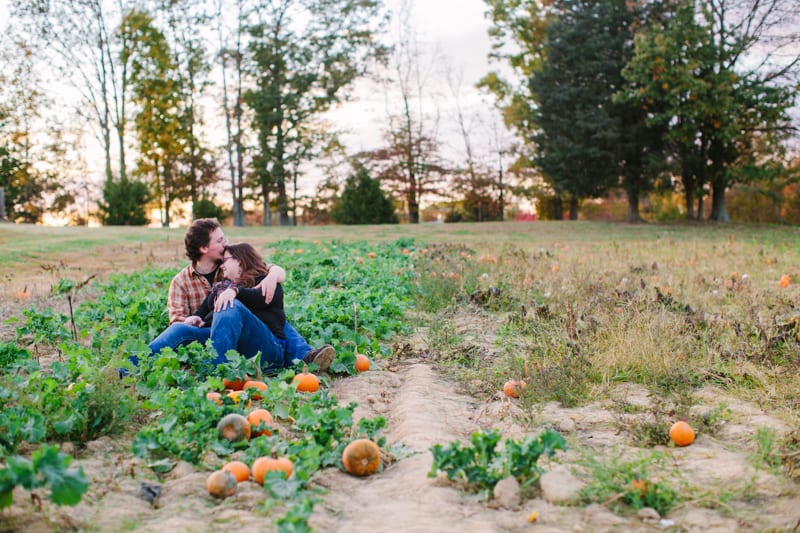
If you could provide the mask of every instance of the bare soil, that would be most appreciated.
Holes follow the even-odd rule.
[[[549,470],[563,468],[585,476],[578,466],[580,450],[603,456],[631,456],[639,451],[630,445],[630,437],[617,429],[611,398],[645,406],[653,400],[644,389],[626,384],[608,389],[609,400],[571,409],[548,403],[523,411],[518,401],[496,395],[482,400],[459,394],[459,387],[419,351],[413,356],[406,359],[374,362],[371,370],[356,376],[332,379],[331,390],[343,404],[358,401],[356,416],[385,416],[388,423],[385,432],[390,447],[401,444],[404,451],[382,471],[367,478],[356,478],[332,468],[322,471],[312,482],[324,492],[309,522],[316,531],[370,532],[575,531],[797,531],[800,526],[800,492],[797,484],[784,477],[753,466],[754,430],[765,425],[781,436],[792,429],[760,406],[729,397],[711,387],[701,392],[708,408],[726,402],[734,414],[716,438],[701,434],[691,447],[662,449],[688,485],[706,487],[716,496],[724,489],[737,496],[729,501],[691,500],[656,520],[612,513],[605,505],[554,505],[538,495],[510,508],[499,508],[429,474],[432,458],[429,449],[433,444],[467,440],[476,429],[498,428],[505,437],[518,438],[547,426],[563,431],[572,448],[544,465]],[[59,507],[36,501],[19,489],[13,507],[0,512],[0,531],[46,532],[59,530],[161,532],[268,531],[281,509],[265,510],[266,495],[261,487],[251,482],[241,483],[235,496],[219,502],[205,492],[206,472],[182,463],[161,479],[132,456],[130,449],[131,434],[116,439],[102,438],[79,450],[68,449],[90,477],[90,491],[77,507]],[[62,259],[56,273],[46,269],[12,273],[13,281],[3,284],[1,319],[10,316],[37,299],[44,299],[55,276],[103,276],[113,270],[129,270],[142,263],[142,252],[154,263],[175,265],[180,258],[173,247],[139,252],[123,247],[114,251],[114,264],[77,254]],[[143,496],[142,483],[160,484],[162,493],[152,504]],[[24,285],[35,290],[28,299],[14,296]],[[10,327],[5,325],[1,337],[8,338]],[[539,520],[527,521],[535,510]],[[208,457],[210,465],[220,459]]]

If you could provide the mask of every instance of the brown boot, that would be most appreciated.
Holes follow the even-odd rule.
[[[314,364],[318,366],[320,371],[326,371],[330,366],[335,356],[335,350],[331,345],[327,344],[319,348],[311,350],[304,357],[304,362],[310,364]]]

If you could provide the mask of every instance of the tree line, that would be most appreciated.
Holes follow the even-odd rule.
[[[270,224],[273,207],[282,225],[296,222],[299,207],[308,221],[350,223],[395,222],[397,206],[409,222],[420,222],[420,198],[436,195],[449,210],[449,220],[502,220],[505,192],[534,199],[542,216],[576,218],[581,201],[622,188],[627,196],[629,221],[640,220],[640,201],[649,194],[675,190],[684,196],[687,217],[728,221],[724,194],[734,184],[748,183],[769,190],[798,181],[798,164],[787,150],[797,133],[790,112],[796,103],[800,41],[795,29],[798,16],[791,0],[669,0],[656,2],[627,0],[485,0],[497,72],[489,72],[477,85],[493,99],[515,141],[479,152],[470,115],[461,107],[458,83],[448,76],[449,99],[462,148],[458,159],[444,157],[438,112],[423,109],[430,90],[421,69],[422,55],[410,22],[411,4],[403,0],[393,20],[381,0],[65,0],[58,2],[20,0],[11,4],[11,25],[0,48],[5,67],[0,75],[0,185],[4,190],[6,215],[12,220],[38,222],[46,210],[86,223],[79,206],[97,201],[96,216],[105,224],[143,224],[149,222],[147,206],[158,206],[163,224],[168,226],[179,204],[190,203],[193,216],[226,216],[226,208],[211,197],[224,184],[234,225],[244,225],[247,205],[261,205],[263,224]],[[350,154],[323,116],[352,95],[354,81],[376,76],[394,87],[397,104],[387,115],[378,147]],[[90,132],[103,150],[103,187],[94,194],[87,180],[67,180],[65,174],[85,175],[85,163],[74,157],[85,145],[84,132]],[[54,78],[78,94],[75,113],[58,125],[53,110],[64,104],[44,89]],[[297,199],[297,180],[312,162],[326,173],[315,194]],[[504,165],[490,159],[507,153],[506,185],[502,181]],[[387,29],[392,21],[399,30],[389,43]]]
[[[710,220],[729,221],[724,193],[736,183],[772,185],[796,183],[798,177],[797,157],[787,158],[787,141],[798,133],[789,111],[796,103],[800,68],[800,41],[797,4],[793,1],[705,0],[556,0],[548,3],[528,0],[486,0],[490,8],[495,55],[513,68],[514,75],[505,77],[491,72],[480,83],[496,96],[507,123],[524,143],[516,166],[537,168],[542,178],[540,197],[549,200],[558,219],[565,208],[574,219],[581,199],[598,197],[617,187],[624,189],[628,202],[628,220],[640,221],[639,200],[651,192],[678,191],[683,194],[688,219],[703,219],[706,207],[705,197],[710,194]]]

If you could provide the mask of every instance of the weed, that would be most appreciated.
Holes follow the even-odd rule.
[[[432,446],[433,462],[429,477],[435,477],[440,470],[451,480],[462,483],[467,490],[487,494],[492,490],[497,482],[510,475],[515,477],[523,488],[537,481],[544,471],[538,465],[538,461],[541,456],[552,457],[557,450],[566,450],[566,442],[559,433],[547,430],[535,437],[531,435],[521,442],[509,438],[500,445],[501,437],[498,431],[480,431],[472,434],[469,445],[464,446],[457,440],[446,447],[439,444]]]
[[[604,461],[591,454],[584,456],[580,463],[588,470],[590,480],[580,492],[580,497],[584,503],[598,502],[608,505],[617,513],[625,508],[636,510],[646,507],[654,508],[659,514],[664,515],[681,502],[680,494],[657,475],[651,473],[652,468],[662,470],[667,463],[666,455],[659,453],[650,453],[632,461],[623,461],[616,456]]]
[[[538,401],[557,401],[566,407],[573,407],[585,401],[589,390],[589,386],[593,379],[592,366],[588,359],[579,353],[562,355],[558,360],[551,362],[546,366],[537,370],[531,375],[523,397],[528,398],[534,398]]]
[[[731,409],[724,403],[722,403],[711,409],[691,417],[690,423],[697,433],[702,433],[713,436],[717,435],[725,423],[730,420],[732,413]]]
[[[749,455],[749,459],[756,469],[764,468],[774,473],[779,471],[782,463],[782,457],[774,431],[766,427],[758,427],[753,438],[757,451]]]

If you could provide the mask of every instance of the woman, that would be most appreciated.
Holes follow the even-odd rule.
[[[284,357],[285,339],[284,328],[286,321],[283,305],[283,292],[281,284],[277,284],[274,296],[268,305],[265,301],[260,289],[254,288],[269,274],[269,268],[250,244],[242,243],[227,246],[224,251],[221,269],[224,280],[216,283],[197,311],[183,322],[200,327],[211,327],[210,337],[217,354],[214,364],[227,362],[225,355],[229,350],[235,350],[245,357],[250,358],[261,352],[262,367],[279,368],[291,365]]]

